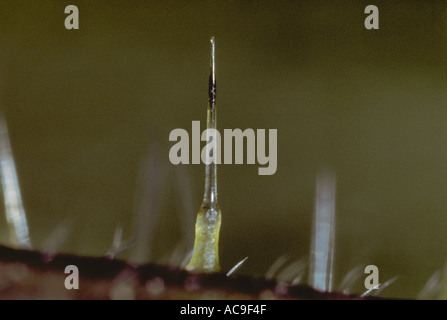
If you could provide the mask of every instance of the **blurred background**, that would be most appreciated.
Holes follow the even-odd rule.
[[[209,36],[216,37],[218,128],[278,129],[278,167],[275,176],[258,176],[258,165],[220,165],[218,170],[219,202],[223,213],[220,246],[221,264],[224,271],[248,256],[239,273],[263,277],[272,264],[282,255],[306,260],[309,255],[316,175],[320,167],[330,167],[337,175],[334,271],[334,289],[352,268],[373,264],[379,267],[381,282],[400,275],[393,285],[383,291],[383,296],[414,298],[435,271],[443,268],[447,257],[447,4],[443,1],[212,1],[22,1],[0,0],[0,107],[6,119],[33,247],[41,250],[49,238],[57,242],[57,251],[99,257],[110,249],[117,227],[121,227],[125,241],[138,237],[137,244],[118,257],[143,262],[169,263],[173,253],[192,248],[195,218],[203,193],[204,165],[172,165],[169,160],[169,133],[177,127],[191,131],[191,121],[200,120],[205,127],[209,63]],[[364,9],[369,3],[379,7],[380,30],[366,30]],[[66,30],[64,8],[71,4],[79,7],[80,30]],[[0,241],[8,246],[8,230],[1,205]],[[363,293],[363,275],[353,291]]]

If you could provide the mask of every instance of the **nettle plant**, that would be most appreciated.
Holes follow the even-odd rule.
[[[255,299],[362,299],[377,295],[395,281],[397,276],[381,284],[376,266],[359,266],[349,271],[336,288],[333,283],[333,265],[335,233],[336,174],[329,169],[322,170],[317,174],[315,205],[309,263],[304,258],[295,260],[286,255],[279,257],[267,271],[264,278],[255,278],[235,274],[237,270],[246,260],[247,256],[229,270],[222,271],[219,259],[219,235],[222,219],[222,213],[218,204],[216,155],[217,140],[207,132],[204,140],[208,142],[205,154],[205,183],[204,196],[195,221],[195,237],[193,250],[187,253],[181,248],[175,251],[164,265],[136,263],[143,258],[132,255],[127,262],[116,258],[122,253],[133,246],[150,246],[145,223],[140,224],[137,229],[138,240],[122,241],[123,228],[117,228],[112,245],[104,257],[90,258],[56,253],[59,245],[64,239],[69,230],[69,225],[61,224],[38,251],[32,250],[25,211],[23,207],[5,119],[0,114],[0,170],[9,235],[9,247],[0,247],[0,298],[12,299],[35,298],[84,299],[238,299],[242,298]],[[217,129],[216,104],[215,40],[212,36],[210,70],[208,90],[207,129]],[[416,298],[427,299],[444,296],[442,282],[442,270],[431,277]],[[352,288],[361,281],[366,290],[358,295],[351,294]],[[305,279],[306,272],[308,277],[307,285]]]

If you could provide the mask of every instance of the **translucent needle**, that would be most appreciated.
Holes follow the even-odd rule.
[[[26,216],[22,201],[15,165],[11,149],[8,131],[6,121],[0,113],[0,172],[4,198],[6,216],[7,220],[11,245],[15,247],[26,248],[31,248],[31,244],[29,234]]]
[[[213,156],[210,151],[207,156],[205,175],[205,187],[203,201],[197,215],[195,227],[195,239],[192,257],[186,268],[188,271],[205,272],[220,272],[220,266],[218,252],[218,244],[221,221],[221,212],[217,200],[217,179],[216,163],[212,160]],[[211,51],[210,70],[208,92],[207,129],[216,129],[216,89],[215,66],[215,44],[214,37],[211,37]],[[216,139],[211,140],[207,137],[210,142],[212,151],[217,150]]]
[[[323,170],[317,176],[316,199],[313,223],[310,268],[310,284],[317,290],[328,292],[332,290],[332,272],[335,236],[335,208],[336,186],[336,174],[329,170]]]

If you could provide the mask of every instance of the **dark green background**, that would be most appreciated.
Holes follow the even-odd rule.
[[[34,246],[39,249],[48,235],[63,221],[73,221],[72,232],[59,251],[88,255],[103,255],[110,246],[116,225],[124,226],[124,238],[132,238],[138,207],[151,208],[155,218],[149,237],[153,239],[151,261],[161,262],[182,241],[191,248],[193,232],[191,224],[200,205],[204,170],[203,165],[176,167],[169,163],[169,132],[176,128],[191,129],[191,120],[200,120],[205,126],[210,36],[216,36],[218,128],[278,129],[278,170],[274,176],[258,176],[257,165],[223,165],[219,167],[219,191],[223,220],[221,235],[221,263],[224,271],[246,256],[250,257],[239,272],[261,276],[282,253],[299,259],[309,254],[316,171],[325,165],[337,173],[337,213],[335,267],[335,289],[347,272],[357,265],[377,264],[382,282],[396,275],[402,276],[382,294],[395,297],[415,297],[429,277],[444,265],[447,255],[447,35],[447,7],[445,1],[186,1],[24,1],[0,0],[0,104],[8,122],[13,150]],[[69,31],[64,28],[64,7],[75,3],[80,10],[80,29]],[[364,29],[364,7],[373,3],[380,9],[380,30]],[[4,218],[0,226],[2,242],[8,243]],[[362,278],[355,291],[362,292]],[[178,180],[181,184],[183,201],[178,190]]]

